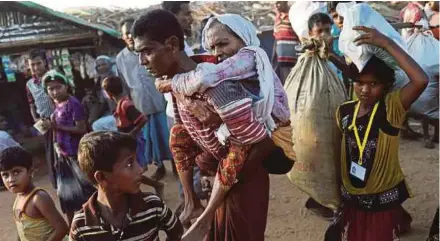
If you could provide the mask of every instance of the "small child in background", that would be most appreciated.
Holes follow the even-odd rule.
[[[6,131],[7,129],[8,122],[6,120],[5,116],[4,116],[0,114],[0,153],[4,150],[10,147],[19,146],[20,146],[20,144],[16,142],[10,134]],[[5,190],[5,187],[2,180],[0,178],[0,190]]]
[[[82,210],[75,215],[70,232],[70,241],[120,240],[159,240],[159,230],[166,231],[168,241],[180,241],[183,233],[183,227],[177,218],[158,196],[150,193],[141,193],[139,186],[142,180],[142,169],[136,160],[137,141],[134,137],[120,132],[103,131],[86,134],[81,140],[78,155],[81,170],[98,189],[84,206]]]
[[[116,102],[117,106],[114,115],[117,125],[118,131],[128,134],[137,140],[136,158],[141,167],[145,170],[147,169],[147,161],[145,155],[145,147],[146,141],[142,135],[141,130],[148,121],[147,117],[137,110],[133,103],[128,96],[123,94],[123,85],[121,79],[115,76],[109,76],[102,81],[102,87],[108,97]],[[142,183],[155,188],[156,193],[162,198],[163,195],[164,184],[154,180],[146,176],[142,176]]]
[[[97,96],[96,93],[93,88],[93,83],[89,83],[85,88],[85,92],[86,94],[82,100],[81,103],[83,105],[87,118],[88,126],[89,130],[93,129],[91,127],[95,121],[99,119],[104,113],[105,111],[106,103],[102,103]]]
[[[18,235],[18,240],[25,241],[56,241],[67,240],[68,227],[62,216],[58,211],[53,201],[48,193],[42,189],[34,186],[32,179],[32,156],[21,147],[10,147],[0,153],[0,172],[3,181],[7,189],[11,192],[17,195],[13,207],[13,216],[16,224]]]
[[[309,35],[313,38],[322,38],[332,40],[329,43],[331,47],[329,49],[329,59],[328,63],[330,67],[333,71],[344,84],[344,85],[348,91],[350,85],[348,81],[350,72],[348,66],[343,58],[335,51],[333,43],[339,40],[333,40],[331,34],[332,25],[332,21],[328,15],[324,13],[316,13],[311,16],[308,21]],[[334,15],[339,20],[339,26],[343,27],[343,17]]]

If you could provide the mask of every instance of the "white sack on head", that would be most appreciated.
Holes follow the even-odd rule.
[[[357,47],[353,41],[362,34],[362,32],[353,30],[353,27],[358,26],[363,26],[376,29],[395,42],[405,51],[407,51],[407,46],[398,32],[387,22],[385,18],[366,3],[361,3],[350,7],[339,13],[344,17],[344,27],[339,38],[339,47],[340,51],[354,63],[361,72],[370,59],[374,55],[382,60],[390,67],[394,69],[399,69],[398,65],[394,58],[384,49],[370,45],[365,44]],[[337,10],[341,10],[341,8],[337,8]]]
[[[297,35],[300,39],[305,38],[309,38],[308,20],[313,14],[321,12],[323,13],[327,13],[327,3],[323,2],[301,1],[297,1],[290,7],[289,14],[289,19],[293,29]]]

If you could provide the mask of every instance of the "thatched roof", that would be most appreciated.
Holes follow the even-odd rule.
[[[88,22],[80,18],[56,11],[33,2],[25,1],[6,1],[0,3],[0,52],[4,53],[8,53],[27,48],[44,45],[47,46],[51,45],[61,47],[76,44],[83,44],[96,42],[103,38],[109,39],[117,44],[120,40],[120,33],[112,27],[108,27],[94,23]]]

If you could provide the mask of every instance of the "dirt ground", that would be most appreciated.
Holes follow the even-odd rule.
[[[421,141],[414,141],[402,140],[400,150],[401,162],[409,184],[415,197],[405,202],[404,207],[410,212],[414,219],[411,232],[403,237],[401,241],[424,241],[427,237],[433,217],[438,206],[439,190],[439,152],[438,147],[432,150],[424,149]],[[328,223],[310,214],[304,207],[307,196],[291,184],[286,176],[271,176],[271,188],[269,214],[266,235],[266,241],[290,241],[294,240],[307,241],[322,241]],[[15,226],[11,212],[14,196],[6,191],[1,191],[0,196],[0,241],[16,241],[16,236]],[[178,191],[175,177],[169,172],[164,180],[166,184],[165,201],[169,207],[176,209],[178,202]],[[55,200],[55,194],[48,180],[45,170],[41,167],[35,180],[37,185],[50,191]],[[172,170],[167,161],[167,169]]]

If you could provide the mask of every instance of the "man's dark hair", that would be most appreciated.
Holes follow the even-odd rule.
[[[136,20],[132,17],[127,17],[129,18],[126,18],[121,21],[120,21],[119,25],[119,29],[120,29],[125,25],[127,24],[132,25],[135,21]]]
[[[39,57],[43,60],[46,61],[46,55],[45,50],[41,49],[33,49],[29,51],[28,54],[29,59],[34,59],[38,57]]]
[[[107,76],[102,82],[102,87],[105,91],[114,96],[118,96],[123,93],[123,87],[122,82],[120,78],[116,76]]]
[[[78,151],[78,159],[80,168],[86,175],[92,183],[97,184],[93,174],[98,171],[112,172],[114,164],[115,164],[119,156],[121,149],[125,148],[135,153],[137,145],[136,139],[130,135],[118,132],[108,131],[102,131],[98,132],[87,133],[80,141]]]
[[[174,14],[178,14],[179,13],[181,9],[181,5],[185,4],[189,4],[191,2],[189,1],[163,1],[161,5],[163,9],[169,11]]]
[[[395,71],[387,65],[384,61],[374,55],[367,63],[366,65],[360,73],[359,72],[356,66],[352,63],[349,68],[350,68],[351,75],[354,82],[358,82],[360,75],[366,75],[368,74],[373,76],[380,84],[384,84],[385,88],[385,93],[387,93],[393,85],[396,79],[395,76]]]
[[[308,21],[308,25],[309,31],[311,31],[315,25],[320,23],[323,24],[332,24],[332,21],[328,15],[324,13],[316,13],[311,16]]]
[[[15,167],[20,166],[18,167],[23,167],[29,170],[32,167],[33,161],[31,154],[21,147],[9,147],[1,152],[0,155],[0,171],[6,171],[10,170]]]
[[[184,50],[184,34],[180,24],[175,16],[171,12],[164,10],[160,9],[156,9],[148,12],[139,17],[135,22],[133,26],[133,38],[140,37],[145,37],[151,40],[159,42],[163,44],[168,37],[176,36],[179,40],[179,48],[181,51]]]

